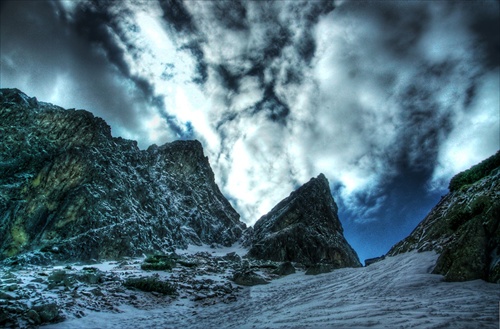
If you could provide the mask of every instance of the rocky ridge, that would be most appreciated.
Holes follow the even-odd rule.
[[[266,259],[276,261],[291,261],[311,265],[311,271],[316,274],[336,268],[361,266],[357,254],[343,237],[343,229],[337,214],[338,210],[330,190],[328,181],[324,175],[320,174],[317,178],[313,178],[275,206],[270,212],[259,219],[246,235],[246,244],[250,247],[248,256],[260,259]]]
[[[239,221],[239,216],[215,184],[212,169],[200,143],[196,141],[178,141],[160,146],[153,145],[146,150],[139,150],[136,142],[112,137],[110,127],[101,119],[84,110],[67,110],[29,97],[16,89],[0,89],[0,134],[3,138],[0,146],[0,259],[30,252],[30,263],[42,262],[48,259],[80,260],[99,259],[116,259],[123,256],[136,256],[155,251],[165,252],[174,247],[185,247],[189,244],[218,244],[228,246],[239,239],[246,225]]]
[[[433,250],[440,254],[433,273],[443,274],[448,281],[463,281],[479,279],[495,283],[500,283],[500,165],[500,152],[488,159],[488,164],[496,163],[497,168],[485,171],[480,175],[476,175],[476,181],[462,179],[462,175],[471,176],[471,172],[476,173],[483,170],[476,166],[465,172],[456,176],[452,181],[465,181],[463,185],[456,187],[439,202],[409,236],[391,248],[388,255],[392,256],[414,250],[423,251]]]

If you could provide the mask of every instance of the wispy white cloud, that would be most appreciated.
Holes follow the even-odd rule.
[[[441,146],[439,150],[438,163],[434,170],[430,187],[434,189],[439,188],[447,187],[451,177],[457,173],[462,171],[492,155],[500,149],[500,97],[498,90],[500,83],[500,69],[492,71],[484,77],[478,87],[477,96],[470,106],[466,111],[455,113],[454,126],[449,137]]]

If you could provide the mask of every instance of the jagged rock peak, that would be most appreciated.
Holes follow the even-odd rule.
[[[210,166],[208,158],[204,154],[203,145],[197,140],[178,140],[159,146],[153,145],[148,148],[146,152],[170,159],[172,165],[176,164],[176,170],[182,170],[185,174],[192,173],[198,170],[202,170],[213,179],[213,172]]]
[[[0,236],[5,237],[0,242],[0,258],[17,255],[24,252],[42,250],[37,255],[81,260],[140,255],[147,252],[166,251],[173,247],[184,247],[191,243],[201,243],[230,245],[240,237],[245,226],[234,209],[220,191],[214,180],[212,169],[199,141],[178,141],[159,146],[153,146],[143,151],[139,150],[136,142],[112,137],[109,126],[101,119],[84,110],[69,110],[31,98],[16,89],[0,89],[0,134],[5,137],[0,145]]]
[[[18,89],[16,88],[5,88],[0,90],[0,94],[3,103],[9,103],[13,105],[16,105],[28,107],[35,107],[39,104],[35,97],[30,97]]]
[[[267,259],[277,261],[293,261],[307,264],[326,263],[338,268],[343,267],[355,267],[361,265],[357,255],[345,239],[343,235],[343,229],[337,214],[338,209],[331,194],[328,181],[324,175],[320,174],[296,190],[255,223],[249,241],[251,245],[249,256],[261,259]]]
[[[268,230],[278,231],[292,223],[283,220],[282,213],[288,211],[290,207],[297,205],[304,209],[315,208],[319,204],[324,206],[325,214],[333,213],[332,219],[326,222],[327,225],[338,231],[343,232],[343,229],[339,221],[335,219],[338,208],[331,194],[328,181],[322,172],[316,178],[312,178],[306,183],[293,192],[286,198],[281,201],[267,214],[262,217],[254,226],[254,230],[256,237]],[[296,217],[294,221],[310,221],[314,222],[318,220],[312,216],[306,216],[304,217]]]
[[[462,281],[480,279],[500,284],[500,151],[496,154],[470,169],[458,174],[451,180],[450,191],[430,212],[408,237],[404,239],[391,248],[387,255],[392,256],[414,250],[423,251],[433,250],[440,254],[433,273],[443,274],[448,281]]]
[[[154,153],[175,154],[179,153],[190,158],[194,157],[196,159],[205,158],[202,144],[197,140],[179,140],[171,142],[158,146],[155,144],[151,145],[146,151]]]
[[[23,136],[23,142],[19,142],[8,151],[18,152],[23,147],[31,147],[34,142],[36,146],[40,146],[63,149],[79,146],[90,146],[114,141],[120,143],[126,141],[121,138],[115,139],[111,138],[111,128],[102,118],[96,117],[88,111],[71,109],[65,110],[61,107],[48,103],[39,101],[34,97],[29,97],[24,93],[17,89],[0,89],[0,106],[3,110],[0,114],[0,120],[6,121],[13,120],[17,120],[25,126],[32,126],[31,136]],[[20,128],[15,125],[11,127],[4,127],[4,131],[6,138],[12,139],[12,135],[17,135]],[[127,141],[137,146],[137,142]],[[6,149],[0,148],[0,153]],[[50,145],[46,142],[51,141]],[[58,123],[56,126],[54,122]]]

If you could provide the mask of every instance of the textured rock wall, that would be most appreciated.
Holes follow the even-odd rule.
[[[409,236],[397,244],[387,254],[391,256],[414,250],[423,251],[434,250],[440,254],[433,273],[443,274],[448,281],[462,281],[480,279],[492,282],[500,283],[500,167],[487,176],[472,184],[466,185],[444,196],[441,200]]]
[[[2,258],[16,255],[22,252],[41,249],[45,254],[38,254],[42,258],[47,255],[78,259],[105,258],[139,255],[145,252],[166,250],[173,246],[185,246],[189,243],[209,243],[230,245],[240,237],[245,225],[239,221],[239,216],[222,194],[214,181],[213,173],[199,141],[179,141],[159,146],[154,145],[143,151],[139,150],[136,142],[112,137],[110,127],[102,120],[83,110],[68,110],[30,98],[16,89],[1,89],[0,95],[0,187],[0,249]]]
[[[317,178],[312,179],[283,200],[268,213],[258,220],[254,226],[247,241],[251,245],[249,256],[261,259],[266,259],[276,261],[292,261],[307,264],[326,263],[336,268],[361,266],[357,255],[345,239],[343,235],[343,229],[337,215],[337,206],[332,197],[328,182],[324,175],[320,174]]]

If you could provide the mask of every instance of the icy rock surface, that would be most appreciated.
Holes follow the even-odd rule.
[[[222,194],[215,182],[208,158],[204,156],[202,146],[198,141],[178,141],[160,146],[153,145],[146,150],[140,150],[135,141],[112,137],[110,127],[101,119],[84,110],[67,110],[51,104],[39,102],[16,89],[0,89],[0,98],[0,200],[0,259],[26,252],[31,263],[42,262],[48,259],[110,259],[125,256],[136,256],[149,251],[165,251],[172,247],[205,243],[229,246],[239,238],[245,225],[239,221],[239,216]]]
[[[408,237],[397,244],[389,251],[388,255],[395,255],[414,250],[423,251],[435,251],[440,254],[434,272],[444,275],[447,281],[461,281],[479,279],[500,284],[500,166],[488,175],[472,184],[462,186],[461,188],[446,195],[440,201]]]
[[[320,174],[317,178],[313,178],[275,206],[270,212],[259,219],[251,230],[247,232],[246,242],[250,247],[249,256],[261,259],[267,259],[275,261],[290,261],[302,263],[308,265],[324,263],[324,267],[334,268],[353,267],[361,266],[357,254],[343,237],[343,229],[337,214],[338,209],[331,194],[328,181],[324,175]]]

